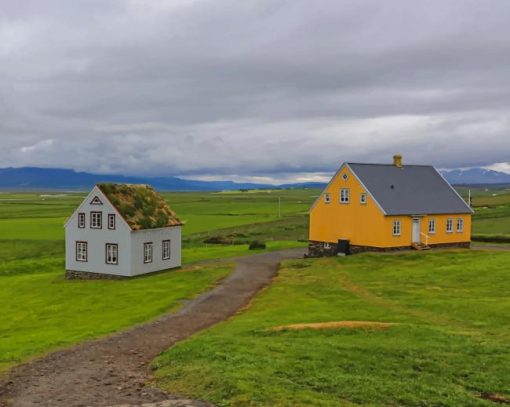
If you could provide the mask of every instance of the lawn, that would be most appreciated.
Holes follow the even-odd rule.
[[[510,307],[509,253],[456,251],[390,255],[366,254],[343,258],[315,259],[288,262],[271,287],[258,296],[242,314],[170,349],[154,362],[159,385],[166,390],[213,402],[220,406],[332,406],[357,404],[422,406],[429,405],[495,405],[483,399],[488,395],[510,398],[510,330],[508,322]],[[334,321],[374,321],[392,324],[386,327],[285,330],[274,331],[273,328],[298,323],[316,323]]]

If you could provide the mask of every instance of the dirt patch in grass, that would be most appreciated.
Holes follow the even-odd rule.
[[[480,398],[481,398],[485,400],[491,401],[495,403],[504,404],[510,404],[510,399],[500,394],[494,393],[489,393],[485,392],[480,394]]]
[[[333,322],[311,323],[303,323],[277,326],[270,329],[274,331],[297,330],[312,329],[317,330],[338,329],[342,328],[353,329],[387,329],[397,324],[394,323],[381,322],[371,321],[331,321]]]

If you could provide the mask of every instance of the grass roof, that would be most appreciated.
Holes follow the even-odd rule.
[[[169,206],[163,197],[150,186],[141,184],[116,184],[105,183],[96,185],[115,207],[133,230],[137,230],[157,228],[182,225],[182,222],[177,218],[176,214]]]

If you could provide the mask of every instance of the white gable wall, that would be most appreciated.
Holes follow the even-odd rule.
[[[110,274],[126,276],[131,275],[131,248],[130,241],[131,229],[113,206],[96,186],[71,217],[66,224],[66,270]],[[118,265],[112,265],[106,264],[106,243],[111,243],[118,244]],[[83,241],[87,242],[88,248],[88,257],[87,262],[76,261],[76,242]],[[102,229],[91,229],[90,212],[102,212]],[[115,230],[108,230],[108,214],[116,214],[116,219]],[[85,213],[85,229],[78,228],[78,213]],[[104,203],[101,205],[91,205],[90,203],[96,195]]]
[[[132,275],[138,275],[167,269],[181,266],[181,226],[142,230],[131,233],[131,245]],[[149,243],[152,242],[153,251],[152,262],[148,263],[144,263],[144,243]],[[171,254],[169,260],[163,260],[162,243],[165,240],[171,240]]]
[[[177,267],[181,266],[181,226],[133,231],[97,186],[96,186],[66,223],[66,270],[126,276],[133,276]],[[106,243],[118,244],[118,265],[106,264]],[[87,242],[88,250],[87,262],[76,261],[76,243],[80,241]],[[91,229],[91,212],[102,212],[102,229]],[[153,242],[153,257],[151,263],[144,263],[144,243]],[[163,240],[171,240],[171,258],[163,261],[162,245]],[[115,230],[108,229],[108,214],[116,214]],[[78,228],[78,213],[85,213],[85,228]],[[103,205],[90,204],[96,195]]]

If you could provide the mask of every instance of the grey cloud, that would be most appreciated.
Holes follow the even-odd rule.
[[[489,3],[470,0],[411,2],[403,0],[377,1],[245,0],[145,1],[0,1],[0,159],[3,165],[65,166],[82,170],[166,175],[171,174],[242,177],[258,176],[288,179],[289,174],[330,173],[343,161],[387,161],[396,150],[405,154],[407,161],[429,162],[440,167],[461,167],[508,162],[510,97],[508,70],[510,63],[510,4],[505,0],[494,0]]]

